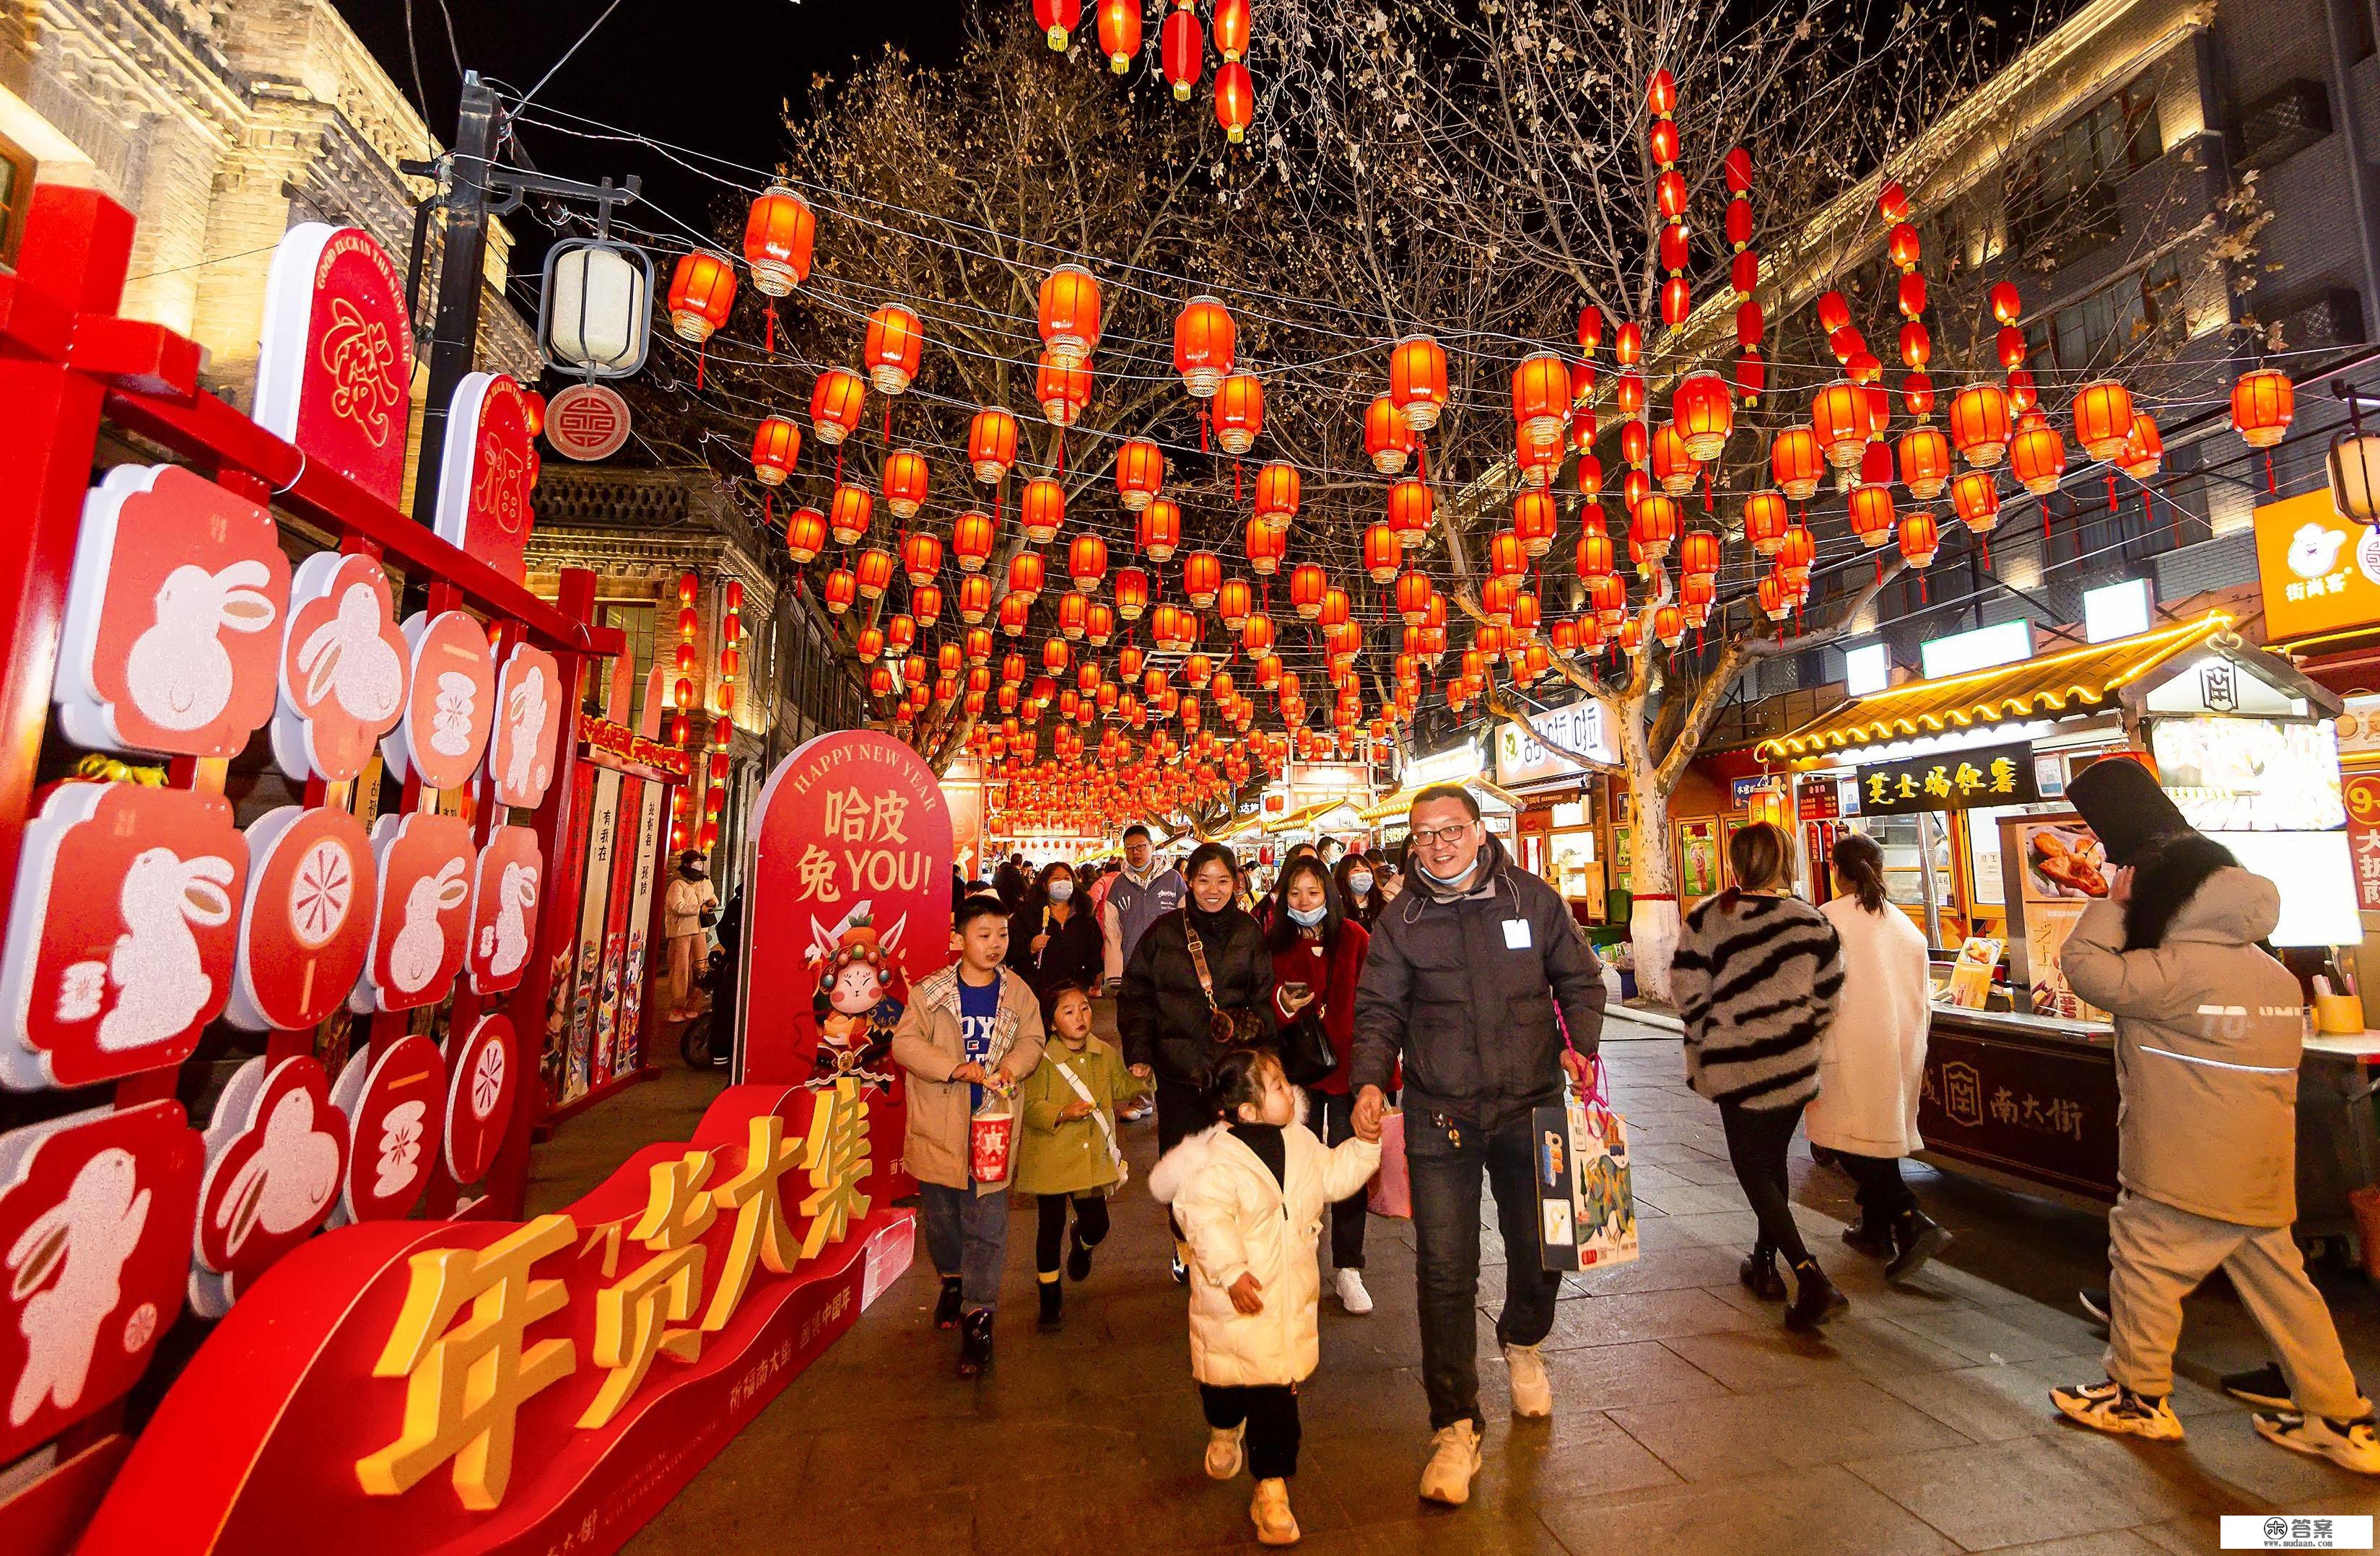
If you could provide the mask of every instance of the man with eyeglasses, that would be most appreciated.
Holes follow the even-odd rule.
[[[1475,1329],[1483,1172],[1493,1194],[1506,1252],[1505,1301],[1497,1327],[1515,1416],[1550,1415],[1551,1386],[1536,1348],[1552,1325],[1560,1277],[1539,1269],[1532,1109],[1559,1101],[1566,1080],[1597,1050],[1606,997],[1601,969],[1562,899],[1542,880],[1518,868],[1482,824],[1476,799],[1458,785],[1425,788],[1411,808],[1408,887],[1377,919],[1355,1000],[1353,1129],[1365,1140],[1379,1137],[1390,1085],[1402,1060],[1405,1142],[1415,1230],[1424,1377],[1435,1438],[1419,1494],[1449,1505],[1465,1502],[1481,1457]]]

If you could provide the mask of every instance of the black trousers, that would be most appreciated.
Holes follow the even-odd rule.
[[[1418,1110],[1410,1099],[1403,1115],[1416,1249],[1415,1264],[1425,1383],[1434,1432],[1463,1418],[1483,1425],[1477,1396],[1477,1290],[1480,1272],[1481,1188],[1483,1172],[1493,1196],[1505,1250],[1505,1300],[1495,1329],[1501,1345],[1535,1345],[1546,1337],[1553,1322],[1561,1277],[1541,1268],[1532,1121],[1525,1113],[1489,1134],[1444,1114]]]
[[[1244,1448],[1250,1474],[1257,1480],[1294,1477],[1302,1434],[1295,1385],[1228,1386],[1199,1384],[1203,1411],[1210,1427],[1224,1430],[1245,1423]]]
[[[1863,1226],[1879,1230],[1918,1210],[1915,1194],[1902,1179],[1900,1158],[1860,1155],[1839,1151],[1834,1153],[1838,1164],[1853,1179]]]
[[[1335,1269],[1361,1271],[1365,1263],[1364,1249],[1367,1212],[1367,1189],[1359,1188],[1355,1193],[1331,1206],[1331,1261]],[[1354,1096],[1310,1091],[1307,1126],[1326,1146],[1333,1146],[1353,1136],[1352,1117]]]
[[[1791,1214],[1787,1161],[1790,1141],[1803,1112],[1803,1104],[1760,1110],[1725,1103],[1718,1105],[1732,1167],[1760,1225],[1755,1252],[1764,1249],[1782,1254],[1791,1265],[1805,1261],[1809,1256]]]
[[[1098,1246],[1109,1233],[1111,1224],[1106,1196],[1096,1192],[1087,1195],[1043,1194],[1037,1196],[1038,1216],[1036,1247],[1036,1272],[1051,1276],[1061,1269],[1068,1205],[1072,1204],[1077,1238],[1087,1248]]]
[[[1213,1121],[1200,1099],[1198,1087],[1160,1076],[1157,1079],[1155,1096],[1160,1157],[1189,1135],[1198,1132]],[[1177,1246],[1182,1242],[1182,1231],[1169,1210],[1169,1223]]]

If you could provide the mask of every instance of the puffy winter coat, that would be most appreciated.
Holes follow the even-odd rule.
[[[1221,1049],[1213,1042],[1209,1008],[1187,947],[1187,918],[1194,910],[1184,908],[1160,918],[1142,936],[1126,968],[1116,1012],[1119,1031],[1129,1064],[1150,1064],[1162,1080],[1195,1085]],[[1254,919],[1235,907],[1216,915],[1199,914],[1201,937],[1214,985],[1215,1005],[1227,1010],[1252,1009],[1261,1014],[1268,1033],[1277,1027],[1271,956]]]
[[[1092,994],[1098,990],[1102,975],[1103,945],[1095,911],[1078,901],[1073,904],[1064,923],[1055,923],[1048,900],[1036,893],[1010,917],[1010,942],[1007,965],[1026,979],[1045,1001],[1052,988],[1069,982]],[[1032,941],[1046,931],[1050,938],[1038,955],[1032,947]]]
[[[1491,837],[1482,848],[1483,875],[1469,891],[1450,899],[1435,896],[1419,872],[1375,922],[1356,999],[1352,1088],[1391,1086],[1402,1056],[1407,1114],[1436,1108],[1483,1130],[1527,1119],[1533,1106],[1559,1100],[1563,1081],[1558,1003],[1572,1047],[1588,1055],[1597,1047],[1606,996],[1600,967],[1563,900],[1542,879],[1512,867],[1500,844]]]
[[[920,1181],[961,1188],[970,1186],[971,1084],[950,1080],[952,1072],[965,1061],[958,967],[953,965],[917,981],[892,1036],[892,1055],[909,1073],[905,1092],[905,1166]],[[1039,1061],[1046,1039],[1037,997],[1024,979],[1002,967],[995,1031],[987,1067],[1021,1081]],[[978,1193],[1003,1192],[1005,1184],[975,1185]]]
[[[1801,1107],[1818,1091],[1819,1036],[1832,1019],[1844,980],[1838,939],[1832,924],[1811,905],[1796,898],[1742,893],[1732,887],[1702,903],[1687,915],[1671,966],[1672,993],[1684,1028],[1685,1071],[1690,1087],[1709,1101],[1757,1110]]]
[[[1818,910],[1834,927],[1840,943],[1845,992],[1819,1042],[1818,1093],[1810,1104],[1804,1120],[1812,1143],[1859,1155],[1897,1158],[1923,1149],[1917,1120],[1930,1020],[1931,989],[1926,941],[1908,916],[1888,903],[1877,913],[1866,911],[1854,896],[1841,896]]]
[[[1327,1149],[1311,1131],[1296,1124],[1283,1129],[1284,1170],[1282,1180],[1220,1123],[1184,1140],[1160,1161],[1149,1178],[1153,1197],[1171,1207],[1192,1250],[1189,1318],[1193,1374],[1198,1382],[1221,1386],[1282,1385],[1303,1381],[1318,1366],[1319,1281],[1318,1239],[1327,1207],[1359,1191],[1379,1165],[1379,1146],[1353,1137]],[[1262,1311],[1248,1316],[1235,1309],[1228,1290],[1245,1273],[1259,1282]]]
[[[2294,1223],[2296,1092],[2303,1042],[2303,1013],[2297,979],[2257,947],[2279,922],[2279,891],[2273,882],[2232,865],[2208,874],[2172,918],[2156,947],[2125,951],[2124,910],[2106,900],[2086,907],[2065,944],[2059,962],[2076,995],[2113,1014],[2119,1092],[2119,1180],[2131,1191],[2208,1218],[2260,1228]],[[2132,888],[2143,891],[2147,866]]]

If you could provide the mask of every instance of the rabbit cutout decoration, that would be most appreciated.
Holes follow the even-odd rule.
[[[47,1399],[66,1410],[79,1402],[99,1345],[101,1329],[122,1300],[121,1274],[137,1248],[150,1212],[152,1195],[138,1186],[137,1162],[130,1152],[115,1146],[94,1153],[79,1170],[64,1199],[33,1221],[6,1253],[5,1264],[18,1295],[28,1289],[17,1323],[26,1345],[26,1359],[9,1403],[9,1421],[13,1427],[29,1421]]]
[[[262,561],[244,558],[215,573],[187,563],[169,573],[155,597],[155,621],[132,643],[124,675],[140,715],[164,729],[182,731],[204,728],[224,714],[236,684],[235,663],[218,635],[221,630],[255,633],[272,625],[278,615],[275,602],[265,591],[273,577]]]
[[[168,848],[151,848],[135,856],[120,887],[119,911],[127,931],[116,939],[108,962],[108,979],[118,990],[116,1001],[102,1020],[97,1041],[102,1050],[118,1052],[164,1041],[186,1030],[208,1004],[214,990],[191,925],[221,925],[228,921],[233,907],[228,888],[236,874],[226,859],[206,854],[186,862]]]
[[[214,1214],[218,1230],[227,1230],[226,1248],[235,1258],[249,1235],[259,1228],[277,1237],[313,1224],[336,1193],[342,1163],[337,1137],[316,1127],[314,1099],[306,1090],[284,1092],[261,1125],[261,1140],[257,1151],[241,1165],[219,1199]]]
[[[444,959],[445,942],[439,916],[463,904],[468,895],[468,859],[456,856],[442,865],[434,876],[419,877],[411,884],[405,905],[403,923],[393,942],[388,959],[390,981],[399,990],[408,995],[423,989],[437,973]]]
[[[381,635],[382,611],[380,597],[369,584],[351,583],[340,597],[335,617],[307,638],[298,653],[297,669],[308,677],[304,699],[310,708],[333,696],[349,716],[370,726],[382,726],[395,718],[403,699],[406,683],[405,663]]]
[[[487,959],[490,975],[506,977],[524,965],[529,947],[528,922],[538,901],[539,867],[508,861],[504,866],[498,887],[499,908],[495,923],[483,930],[480,955]]]
[[[536,769],[540,755],[540,744],[549,714],[543,676],[531,673],[511,688],[505,715],[512,720],[508,763],[504,778],[504,789],[515,793],[527,793],[540,788]]]

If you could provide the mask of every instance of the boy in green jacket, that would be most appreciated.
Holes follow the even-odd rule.
[[[1117,1105],[1148,1091],[1150,1083],[1132,1077],[1117,1047],[1093,1035],[1090,995],[1078,984],[1065,983],[1051,990],[1046,1019],[1054,1038],[1018,1092],[1023,1125],[1014,1188],[1038,1196],[1037,1266],[1042,1329],[1054,1331],[1062,1322],[1061,1250],[1070,1201],[1074,1212],[1074,1237],[1065,1271],[1075,1282],[1087,1278],[1093,1249],[1111,1228],[1106,1198],[1128,1175],[1115,1127]]]

